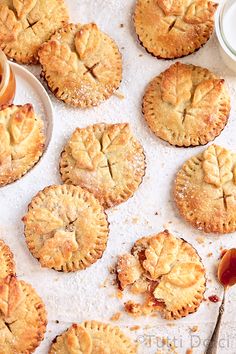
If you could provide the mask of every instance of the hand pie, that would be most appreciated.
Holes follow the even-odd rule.
[[[64,185],[49,186],[35,196],[29,206],[28,213],[22,218],[25,225],[25,235],[27,244],[34,257],[37,258],[43,267],[52,268],[59,271],[69,272],[84,269],[97,261],[102,256],[107,244],[108,232],[108,223],[106,215],[102,207],[93,195],[79,187]]]
[[[174,195],[177,206],[182,216],[195,227],[206,232],[219,233],[224,234],[236,231],[236,154],[222,147],[215,145],[211,145],[203,152],[186,161],[177,175],[175,182],[175,186]]]
[[[202,302],[205,289],[205,269],[195,249],[187,242],[181,239],[176,238],[166,230],[164,232],[148,237],[144,237],[136,241],[130,253],[119,257],[117,267],[117,278],[119,286],[121,290],[128,289],[133,295],[142,295],[145,301],[141,304],[131,300],[125,303],[125,310],[130,314],[135,316],[146,315],[159,310],[165,319],[178,319],[196,311]]]
[[[121,203],[132,197],[135,192],[142,181],[145,170],[145,158],[142,146],[133,136],[130,130],[129,125],[125,123],[119,124],[96,124],[83,129],[77,128],[72,135],[65,147],[61,155],[60,170],[63,182],[69,184],[78,185],[90,191],[100,201],[104,208],[108,208]]]
[[[43,44],[39,52],[39,59],[42,66],[42,75],[45,79],[49,87],[56,97],[69,104],[78,107],[84,108],[98,105],[103,101],[109,98],[119,87],[122,77],[122,58],[116,43],[107,35],[99,30],[96,24],[92,23],[91,24],[81,25],[69,24],[64,27],[53,35],[47,43]]]
[[[94,321],[86,321],[80,325],[78,324],[73,324],[67,331],[56,337],[51,346],[48,354],[101,354],[105,353],[114,354],[137,354],[137,346],[132,343],[121,331],[118,327],[111,327],[110,325]]]
[[[41,299],[32,287],[23,281],[17,280],[15,276],[9,276],[3,279],[0,279],[0,353],[6,354],[15,353],[29,354],[34,352],[44,338],[47,323],[45,307]]]
[[[28,64],[33,63],[37,63],[38,59],[38,50],[41,44],[48,40],[52,34],[64,24],[69,19],[67,9],[63,0],[1,0],[0,7],[0,47],[8,57],[18,62]]]
[[[206,43],[212,34],[214,27],[214,14],[217,7],[216,3],[206,0],[137,0],[134,17],[135,29],[141,43],[146,49],[150,53],[159,58],[168,59],[173,59],[182,57],[193,53]]]
[[[43,152],[45,139],[43,132],[43,122],[35,113],[32,104],[26,104],[22,106],[17,106],[13,105],[0,110],[0,137],[1,135],[0,144],[0,187],[13,182],[21,177],[37,163]]]
[[[4,242],[5,241],[0,240],[0,279],[3,278],[7,277],[9,275],[15,275],[15,264],[14,260],[13,255],[10,249]]]
[[[150,128],[157,136],[173,145],[186,147],[206,144],[220,134],[227,122],[230,111],[230,98],[223,79],[221,79],[206,69],[192,65],[188,65],[177,62],[169,67],[166,71],[162,73],[151,81],[146,90],[143,100],[143,110],[144,116]]]

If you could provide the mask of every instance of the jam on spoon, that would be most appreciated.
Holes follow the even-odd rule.
[[[236,284],[236,248],[234,248],[226,251],[223,256],[218,266],[218,278],[219,282],[223,285],[224,289],[223,299],[221,305],[219,309],[219,313],[215,328],[211,338],[207,349],[206,354],[217,354],[217,348],[220,331],[221,322],[224,310],[226,291],[228,288]]]

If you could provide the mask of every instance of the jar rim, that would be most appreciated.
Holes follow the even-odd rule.
[[[7,88],[10,78],[10,66],[6,57],[2,50],[0,50],[0,64],[2,72],[1,74],[2,74],[0,85],[0,96],[4,93]]]
[[[236,49],[233,48],[228,41],[225,35],[223,23],[223,19],[226,11],[227,11],[228,7],[233,5],[231,4],[235,3],[236,5],[236,1],[234,0],[223,0],[219,7],[218,12],[219,10],[219,19],[218,17],[219,25],[219,29],[221,37],[224,43],[227,48],[235,58],[236,61]]]

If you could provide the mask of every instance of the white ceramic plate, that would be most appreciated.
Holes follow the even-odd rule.
[[[44,122],[44,128],[46,139],[44,153],[47,149],[51,139],[53,127],[53,109],[51,101],[44,87],[33,74],[23,67],[15,63],[10,63],[16,78],[16,93],[14,101],[14,104],[21,104],[31,103],[33,106],[37,115],[39,115]]]

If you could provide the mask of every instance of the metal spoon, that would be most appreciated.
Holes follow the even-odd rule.
[[[206,352],[206,354],[217,354],[217,349],[220,332],[220,329],[223,315],[225,308],[225,304],[226,292],[228,288],[236,284],[236,248],[227,251],[222,258],[218,266],[218,278],[219,282],[223,285],[224,289],[223,297],[222,302],[219,309],[219,312],[216,324]]]

